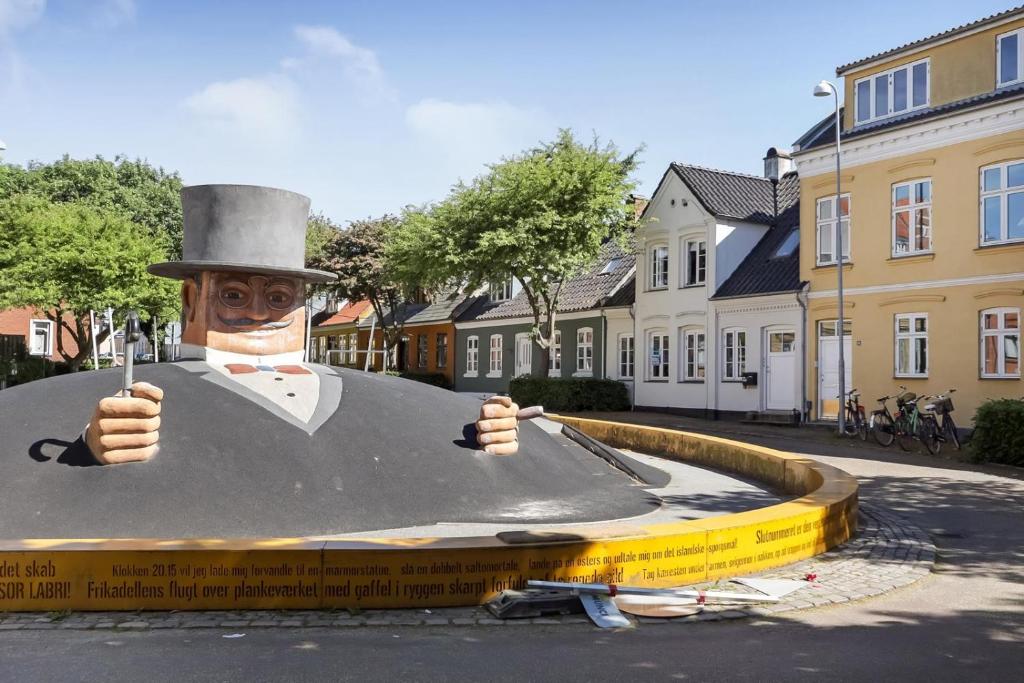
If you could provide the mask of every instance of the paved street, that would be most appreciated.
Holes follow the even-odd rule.
[[[911,587],[852,604],[792,612],[773,617],[688,625],[644,623],[631,632],[601,632],[585,623],[450,627],[375,627],[316,629],[237,629],[246,635],[231,639],[232,629],[129,631],[19,631],[0,634],[0,677],[4,680],[257,680],[280,679],[305,680],[355,679],[374,680],[608,680],[628,675],[637,679],[776,680],[860,680],[882,676],[892,680],[1005,680],[1018,676],[1024,653],[1024,487],[1019,473],[994,467],[985,472],[958,463],[842,442],[822,433],[740,427],[744,439],[807,454],[847,470],[862,481],[862,501],[898,512],[928,532],[939,550],[934,573]],[[652,416],[652,421],[727,434],[735,426]]]

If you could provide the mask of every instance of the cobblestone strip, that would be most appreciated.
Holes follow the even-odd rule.
[[[700,614],[672,619],[634,618],[640,626],[674,623],[697,623],[749,617],[766,617],[794,610],[840,604],[875,596],[910,585],[930,573],[935,559],[935,546],[924,532],[893,513],[861,503],[859,535],[843,545],[816,557],[755,575],[766,578],[804,579],[809,575],[817,575],[810,585],[785,597],[779,602],[754,605],[710,605]],[[321,628],[424,626],[497,626],[590,624],[585,615],[557,616],[515,620],[497,620],[482,607],[407,610],[135,612],[100,612],[0,613],[0,632],[18,630],[82,630],[221,629],[234,634],[257,628]],[[757,592],[744,586],[723,582],[699,584],[699,588],[719,587],[734,592]]]

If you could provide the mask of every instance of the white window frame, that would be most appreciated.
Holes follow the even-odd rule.
[[[348,364],[353,365],[357,364],[358,342],[358,333],[350,333],[348,336],[349,349],[348,356]]]
[[[488,294],[490,301],[495,302],[503,302],[512,299],[513,283],[512,278],[509,278],[501,283],[490,283]]]
[[[680,287],[696,287],[705,285],[707,272],[707,240],[703,238],[691,238],[682,240],[681,277]],[[696,273],[691,272],[690,261],[691,245],[696,245]],[[701,247],[703,247],[703,260],[701,256]]]
[[[35,356],[50,358],[53,354],[55,322],[47,319],[31,319],[29,324],[28,345],[28,355]],[[35,351],[35,333],[38,326],[45,326],[46,330],[46,349],[42,353]]]
[[[503,335],[499,334],[492,334],[489,338],[489,362],[487,378],[500,378],[502,375],[503,361]]]
[[[981,310],[979,318],[980,332],[980,349],[979,353],[980,369],[980,377],[990,379],[1018,379],[1022,376],[1020,372],[1021,358],[1021,309],[1012,307],[1000,307]],[[1017,371],[1010,373],[1006,372],[1006,360],[1005,356],[1006,344],[1005,337],[1016,337],[1018,358],[1017,359]],[[996,362],[997,370],[994,374],[985,372],[986,348],[985,342],[987,337],[996,337]],[[985,329],[985,315],[998,315],[998,327],[994,329]],[[1015,313],[1017,317],[1017,328],[1006,328],[1005,318],[1006,313]]]
[[[1009,238],[1008,196],[1024,193],[1024,185],[1011,188],[1007,186],[1008,168],[1015,165],[1024,164],[1024,159],[1016,159],[989,165],[979,168],[979,246],[986,246],[1002,244],[1012,244],[1024,242],[1024,237]],[[985,199],[999,197],[1000,215],[1000,238],[993,240],[985,241]],[[1000,173],[1000,189],[985,191],[984,186],[985,171],[998,169]]]
[[[648,284],[649,290],[663,290],[668,288],[669,282],[669,249],[666,243],[651,245],[648,254],[648,265],[649,271]]]
[[[647,342],[646,346],[647,356],[645,363],[647,369],[647,382],[666,382],[670,379],[671,355],[670,335],[667,330],[651,330],[647,334]],[[655,340],[657,342],[658,363],[653,362],[656,349]]]
[[[417,368],[424,369],[429,368],[429,335],[422,333],[417,335],[416,357],[417,363]]]
[[[447,368],[448,341],[449,337],[448,332],[439,332],[435,334],[435,365],[437,369],[443,369]],[[443,337],[444,343],[443,345],[439,343]],[[441,352],[443,348],[444,353]]]
[[[722,373],[722,382],[742,382],[746,364],[747,345],[746,340],[747,336],[745,328],[728,328],[723,330]]]
[[[927,313],[902,313],[894,315],[894,373],[896,377],[905,378],[927,378],[929,374],[930,357],[928,341],[929,322]],[[905,342],[911,346],[910,353],[911,368],[901,368],[900,363],[902,356],[900,352],[900,341]],[[920,372],[915,370],[919,364],[917,340],[924,340],[924,371]],[[916,324],[920,320],[924,320],[924,331],[917,331]],[[907,321],[907,332],[901,332],[900,328],[901,321]]]
[[[853,87],[854,101],[853,117],[855,126],[871,123],[926,108],[930,105],[930,58],[925,58],[864,77],[856,80]],[[894,74],[902,70],[907,70],[907,107],[899,111],[894,111]],[[923,63],[926,64],[925,104],[913,105],[913,75],[914,67]],[[877,84],[876,78],[887,77],[887,113],[879,115],[875,115],[876,93]],[[857,119],[860,101],[859,85],[865,82],[869,82],[869,117],[865,119]]]
[[[837,240],[837,233],[842,223],[843,216],[839,216],[844,198],[847,206],[845,217],[847,225],[847,239],[843,240],[843,263],[850,263],[852,232],[852,199],[850,193],[843,193],[837,203],[835,194],[822,197],[817,199],[815,208],[816,212],[816,264],[820,266],[827,265],[835,265],[838,261],[835,247]],[[822,259],[821,234],[823,229],[829,229],[831,237],[831,260]],[[822,205],[827,202],[836,209],[830,218],[821,218]]]
[[[532,374],[532,366],[533,344],[530,333],[523,332],[515,334],[514,339],[514,357],[513,376],[528,376]],[[520,350],[524,348],[524,341],[527,357],[524,359],[520,357]]]
[[[635,339],[633,334],[620,334],[618,338],[618,353],[617,358],[618,374],[618,378],[624,380],[630,380],[634,379],[635,369]]]
[[[996,87],[1001,88],[1017,84],[1024,81],[1024,29],[1016,29],[996,36],[996,58],[995,63],[996,75]],[[1002,40],[1013,35],[1017,35],[1017,78],[1009,81],[1001,81],[1002,44]]]
[[[681,345],[683,351],[682,360],[680,364],[681,381],[686,382],[702,383],[706,381],[707,357],[706,335],[704,328],[689,328],[682,330],[683,343]],[[691,350],[693,351],[693,363],[690,362]]]
[[[593,328],[589,327],[577,328],[576,337],[576,371],[573,375],[579,377],[591,377],[593,373],[594,349],[594,339]]]
[[[891,197],[891,233],[892,257],[897,258],[934,253],[933,193],[934,189],[931,178],[920,178],[892,184]],[[906,212],[910,215],[909,228],[909,245],[907,251],[897,251],[897,214]],[[915,249],[917,233],[921,227],[918,223],[918,213],[925,210],[928,214],[928,223],[926,231],[928,239],[928,249]],[[910,203],[902,206],[897,206],[896,201],[897,190],[904,187],[908,189]],[[916,186],[926,182],[928,186],[928,201],[916,201]]]
[[[479,366],[479,336],[475,335],[470,335],[466,341],[466,368],[465,377],[477,377]]]
[[[554,335],[555,340],[554,345],[549,347],[549,366],[548,371],[549,377],[554,377],[556,378],[561,376],[562,346],[562,339],[561,330],[556,329]]]

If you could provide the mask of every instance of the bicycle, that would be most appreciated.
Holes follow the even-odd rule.
[[[859,404],[860,393],[855,389],[851,389],[847,394],[847,399],[845,403],[845,420],[844,427],[846,434],[851,436],[858,435],[862,441],[867,441],[867,422],[864,407]]]
[[[957,390],[951,388],[944,394],[939,394],[927,398],[933,402],[926,404],[925,408],[937,416],[938,436],[941,441],[951,443],[956,450],[961,450],[961,444],[957,428],[951,416],[954,409],[950,395]]]
[[[893,415],[889,410],[887,401],[897,397],[890,395],[876,399],[881,404],[881,408],[873,411],[869,419],[869,423],[868,428],[871,432],[876,442],[880,445],[886,447],[891,446],[896,437],[895,420]],[[906,387],[901,386],[900,389],[905,391]]]
[[[898,412],[895,416],[895,424],[897,440],[901,449],[909,452],[915,439],[919,441],[931,455],[937,455],[941,447],[938,425],[934,415],[922,412],[918,404],[925,397],[918,397],[914,392],[905,392],[896,397]]]

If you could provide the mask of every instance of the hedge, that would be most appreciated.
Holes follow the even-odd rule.
[[[627,389],[621,382],[605,379],[518,377],[510,381],[510,394],[512,399],[522,407],[539,405],[552,412],[604,411],[629,410],[630,404]]]
[[[447,378],[443,373],[424,373],[400,372],[389,370],[385,374],[411,380],[446,389],[450,388]]]
[[[985,402],[977,410],[975,416],[975,427],[970,444],[972,455],[975,460],[1024,466],[1024,399],[997,399]]]

